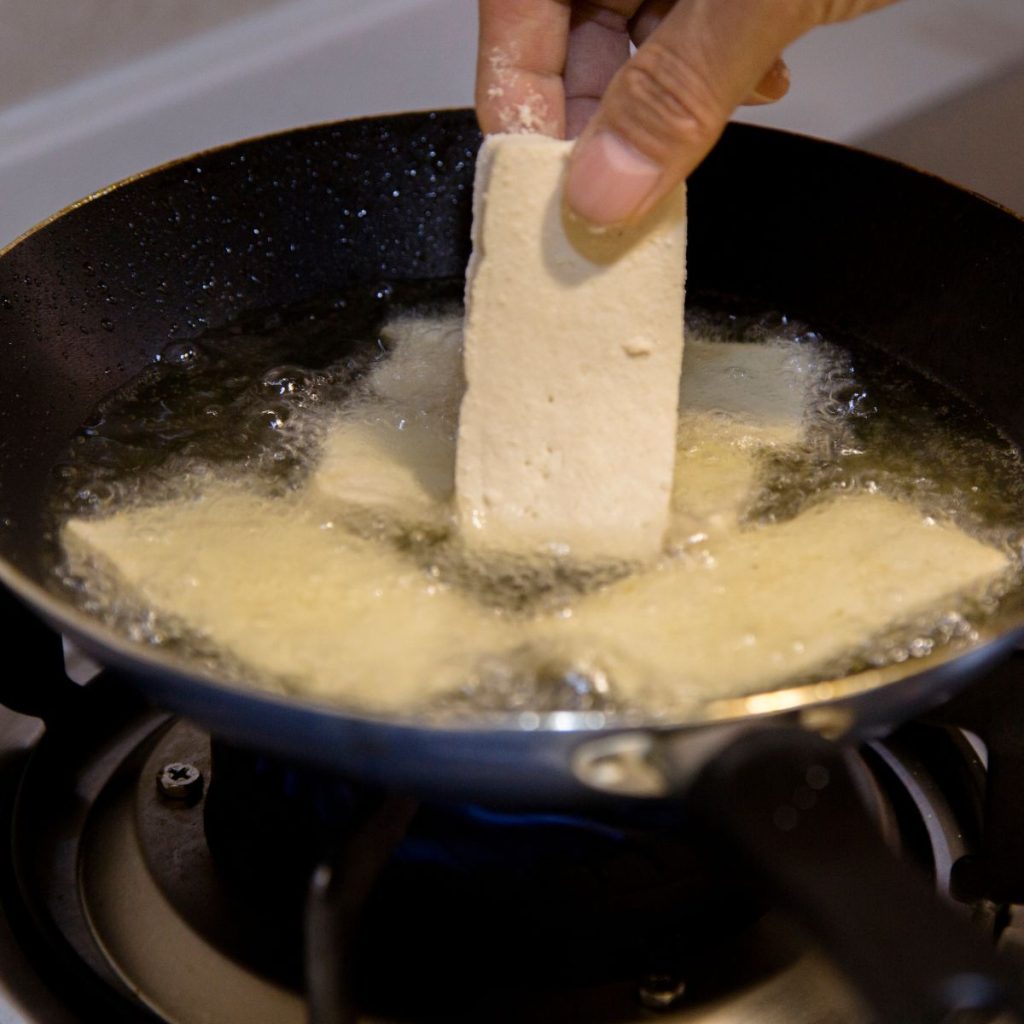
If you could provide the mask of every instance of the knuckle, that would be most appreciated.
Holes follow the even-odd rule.
[[[885,5],[879,0],[819,0],[813,5],[814,20],[822,24],[828,24],[853,19],[871,10]]]
[[[660,43],[650,39],[620,71],[619,94],[624,114],[642,130],[659,139],[671,142],[702,140],[716,133],[720,107],[707,83],[707,77],[686,58]]]

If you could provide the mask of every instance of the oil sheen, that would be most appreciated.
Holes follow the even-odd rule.
[[[460,282],[406,283],[371,287],[327,302],[250,317],[190,342],[172,344],[136,381],[103,401],[54,469],[52,516],[63,546],[54,568],[53,588],[117,630],[240,683],[316,697],[369,712],[463,717],[509,711],[530,715],[562,710],[644,719],[697,715],[710,702],[926,656],[945,645],[968,645],[986,620],[1018,595],[1024,474],[1018,449],[947,390],[861,344],[848,348],[780,315],[742,316],[715,308],[688,313],[671,530],[657,565],[580,561],[563,545],[509,558],[473,556],[462,545],[453,519],[451,493],[461,380]]]

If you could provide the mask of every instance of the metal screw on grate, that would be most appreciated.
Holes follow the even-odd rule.
[[[641,981],[638,992],[639,998],[642,1005],[649,1010],[664,1011],[672,1007],[684,994],[686,986],[685,982],[675,975],[664,973],[653,973],[648,975]]]
[[[160,794],[165,800],[190,804],[196,802],[202,794],[204,782],[202,772],[193,764],[175,761],[164,766],[157,775],[157,787]]]

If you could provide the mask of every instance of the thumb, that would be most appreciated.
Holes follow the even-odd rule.
[[[620,223],[640,218],[696,167],[719,137],[734,109],[750,95],[787,45],[817,22],[812,9],[829,4],[803,3],[780,4],[772,0],[681,0],[673,5],[630,60],[617,73],[605,93],[600,106],[573,150],[566,189],[566,201],[573,211],[598,226]]]

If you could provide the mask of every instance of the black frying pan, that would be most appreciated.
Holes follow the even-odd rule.
[[[579,777],[586,746],[615,732],[590,718],[561,714],[528,731],[512,719],[482,719],[479,727],[441,729],[410,720],[383,720],[225,684],[97,626],[46,587],[46,542],[39,529],[51,465],[100,398],[140,372],[172,338],[189,338],[259,307],[286,306],[363,283],[460,275],[467,260],[472,172],[479,137],[468,111],[364,120],[294,131],[213,151],[137,178],[73,208],[21,240],[0,257],[0,521],[0,580],[105,663],[124,670],[161,704],[196,718],[227,737],[255,742],[392,784],[494,799],[570,802],[589,790]],[[779,309],[853,342],[864,338],[956,388],[1019,442],[1024,439],[1024,405],[1019,400],[1016,350],[1024,316],[1024,225],[1010,214],[942,182],[848,149],[756,128],[734,126],[691,182],[689,295],[725,294],[760,309]],[[708,722],[746,723],[754,706],[788,709],[791,718],[815,705],[815,720],[858,736],[882,730],[951,694],[1008,650],[1022,621],[1000,622],[975,649],[856,676],[825,687],[787,691],[772,702],[717,701],[700,718],[663,731],[701,734],[692,749],[704,750]]]
[[[708,705],[703,717],[654,730],[628,730],[572,715],[553,715],[528,731],[507,717],[447,730],[410,719],[385,720],[233,686],[195,671],[159,651],[131,644],[84,617],[46,586],[46,542],[39,531],[51,465],[99,399],[140,372],[170,340],[189,338],[259,307],[285,306],[374,281],[457,276],[468,257],[471,180],[478,137],[471,113],[459,111],[372,119],[294,131],[213,151],[134,179],[65,212],[0,254],[0,578],[12,591],[105,663],[117,667],[160,704],[203,722],[217,733],[415,791],[531,803],[571,803],[600,790],[648,796],[691,790],[693,812],[714,821],[715,774],[733,758],[777,757],[764,732],[732,744],[756,724],[748,701]],[[756,128],[734,126],[691,181],[689,296],[734,295],[750,306],[785,311],[854,344],[870,342],[963,393],[1019,444],[1024,438],[1017,351],[1024,321],[1024,224],[1004,210],[930,177],[842,147]],[[824,724],[854,739],[872,735],[945,699],[1006,655],[1020,634],[1024,619],[1011,616],[997,623],[973,648],[780,695],[772,722]],[[834,754],[801,731],[795,765],[833,763]],[[935,969],[970,963],[973,952],[959,950]],[[928,944],[927,912],[912,940]],[[733,763],[726,776],[739,779],[747,768]]]

